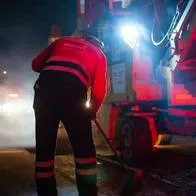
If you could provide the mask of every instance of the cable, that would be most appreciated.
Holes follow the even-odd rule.
[[[157,41],[155,41],[155,27],[156,15],[157,11],[155,3],[155,2],[154,0],[155,16],[153,20],[153,25],[151,33],[151,38],[152,42],[155,46],[159,46],[159,45],[163,44],[163,43],[167,38],[169,35],[171,31],[174,27],[180,15],[180,11],[182,10],[178,9],[177,10],[177,11],[173,18],[171,23],[167,31],[161,40]],[[184,0],[179,0],[181,1],[177,4],[177,8],[179,8],[181,4],[182,5],[184,2]]]
[[[177,14],[175,15],[169,28],[168,29],[168,30],[161,40],[159,41],[155,41],[154,36],[155,38],[154,34],[155,24],[155,19],[153,22],[153,26],[151,34],[151,38],[152,42],[155,46],[158,46],[162,44],[166,39],[169,35],[171,30],[172,30],[174,25],[176,22],[179,15],[179,13],[175,13]]]

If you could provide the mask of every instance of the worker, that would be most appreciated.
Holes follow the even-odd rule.
[[[50,45],[39,54],[32,62],[32,69],[36,72],[40,72],[39,77],[35,83],[34,88],[35,93],[33,106],[35,112],[36,134],[36,171],[35,169],[37,190],[39,196],[57,196],[56,179],[54,169],[55,151],[58,126],[60,121],[62,121],[68,134],[69,139],[73,150],[76,169],[75,171],[76,175],[77,188],[80,196],[96,196],[98,193],[96,166],[96,153],[92,135],[91,120],[96,119],[96,114],[101,106],[105,96],[106,90],[106,74],[107,60],[103,52],[104,44],[94,36],[85,32],[81,37],[65,37],[57,40]],[[91,105],[90,109],[86,109],[87,91],[91,87]]]

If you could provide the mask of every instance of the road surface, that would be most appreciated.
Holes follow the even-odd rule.
[[[36,196],[36,190],[34,178],[34,164],[35,156],[33,152],[28,150],[20,149],[0,149],[0,195],[5,196]],[[56,156],[56,172],[57,184],[59,192],[59,196],[67,195],[70,196],[78,196],[75,184],[74,166],[72,153],[66,155]],[[113,184],[113,177],[120,175],[118,171],[114,168],[109,168],[105,167],[100,163],[98,163],[99,183],[101,187],[101,192],[104,192],[108,194],[100,194],[103,195],[110,195],[115,196],[114,192],[107,188]]]
[[[184,142],[184,145],[179,145],[179,141],[169,146],[158,147],[158,151],[152,164],[150,170],[153,174],[165,179],[167,181],[178,185],[176,189],[171,186],[161,185],[155,180],[144,177],[142,180],[144,184],[143,185],[136,195],[139,196],[151,195],[156,196],[196,196],[196,144],[194,139],[192,144]],[[32,151],[21,149],[0,149],[0,195],[5,196],[35,196],[36,194],[34,175],[34,163],[35,155]],[[70,196],[77,196],[77,192],[75,184],[74,166],[72,153],[71,155],[69,143],[68,144],[64,138],[58,141],[57,147],[60,147],[56,157],[56,169],[57,183],[59,192],[59,196],[67,195]],[[101,193],[106,196],[112,196],[119,195],[119,191],[123,182],[127,179],[127,174],[113,167],[101,162],[98,162],[98,181]],[[61,149],[63,143],[67,144]],[[98,149],[98,153],[103,152]],[[185,152],[187,156],[183,156]]]
[[[0,195],[5,196],[34,196],[36,195],[36,191],[34,177],[34,155],[30,153],[27,151],[20,149],[16,149],[14,150],[1,150],[0,153]],[[64,195],[74,196],[77,195],[76,189],[74,184],[67,178],[62,177],[57,171],[57,181],[59,192],[59,196]]]

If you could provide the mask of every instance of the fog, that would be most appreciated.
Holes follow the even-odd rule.
[[[34,115],[32,105],[33,107],[33,99],[34,93],[33,86],[38,74],[34,73],[31,69],[31,63],[32,59],[36,56],[41,49],[47,45],[47,37],[41,42],[33,33],[32,29],[24,26],[18,26],[16,27],[12,27],[12,30],[4,36],[4,40],[0,40],[0,44],[5,45],[0,50],[0,75],[1,79],[0,84],[0,107],[4,104],[10,102],[10,98],[8,101],[8,93],[12,92],[18,94],[17,99],[12,99],[13,105],[9,112],[0,112],[0,148],[15,147],[31,147],[35,145],[35,136],[34,132],[35,128]],[[14,105],[18,100],[22,103],[24,103],[26,108],[20,112],[17,112]],[[4,75],[2,74],[3,70],[7,70],[7,74]],[[12,33],[14,35],[10,37]]]
[[[23,112],[19,113],[6,113],[0,112],[0,147],[14,147],[31,146],[35,144],[34,126],[34,116],[32,108],[33,102],[33,94],[34,96],[33,87],[34,83],[38,75],[31,70],[31,61],[42,49],[48,45],[48,39],[52,25],[57,24],[61,26],[64,35],[70,35],[75,30],[77,13],[76,10],[77,2],[75,1],[66,2],[62,0],[57,3],[45,1],[41,2],[29,1],[28,2],[24,1],[20,4],[17,2],[9,4],[9,2],[4,2],[1,6],[0,18],[1,22],[0,29],[0,93],[0,106],[6,100],[2,100],[5,95],[5,89],[11,89],[19,94],[19,98],[27,103],[32,112],[28,113]],[[6,76],[1,74],[5,66],[7,72]]]

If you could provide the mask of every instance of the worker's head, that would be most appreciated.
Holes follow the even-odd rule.
[[[104,43],[98,39],[96,35],[97,35],[97,34],[96,28],[87,28],[80,30],[83,32],[81,33],[83,38],[87,41],[98,47],[102,50],[104,49]]]
[[[94,45],[98,47],[102,50],[104,49],[104,43],[101,41],[96,37],[92,35],[88,34],[84,34],[84,36],[83,36],[85,40],[86,40]]]
[[[77,37],[81,37],[87,41],[98,47],[102,50],[104,49],[104,43],[98,39],[95,35],[94,28],[92,31],[92,28],[87,28],[85,29],[78,29],[77,32],[76,30],[72,36]]]

